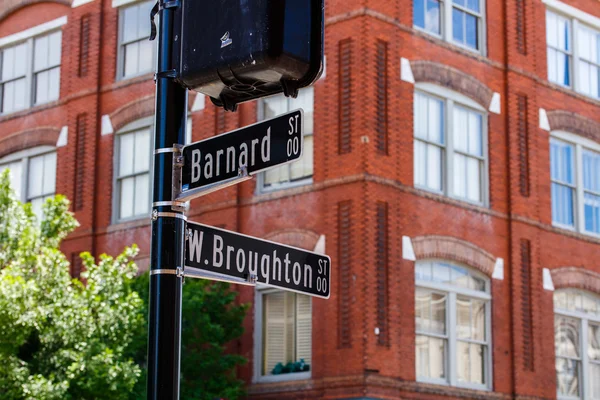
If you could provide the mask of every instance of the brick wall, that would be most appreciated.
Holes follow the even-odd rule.
[[[599,239],[552,227],[550,195],[549,133],[539,128],[539,108],[546,109],[551,129],[562,129],[600,143],[600,102],[547,82],[545,8],[541,0],[485,0],[486,56],[474,53],[412,28],[412,0],[327,0],[326,5],[326,33],[327,77],[315,83],[314,180],[307,186],[258,195],[254,179],[191,202],[190,219],[254,235],[310,247],[323,234],[334,266],[330,300],[313,300],[313,370],[309,381],[252,384],[253,362],[239,369],[240,376],[248,382],[251,399],[339,399],[343,398],[410,399],[555,399],[553,313],[552,292],[542,289],[542,268],[550,268],[556,287],[578,287],[600,294]],[[112,218],[114,133],[102,134],[102,116],[109,116],[114,132],[138,118],[153,115],[154,87],[151,74],[122,81],[116,81],[118,13],[110,0],[95,0],[72,9],[69,1],[48,2],[6,0],[0,16],[0,38],[65,15],[61,72],[61,95],[59,101],[0,117],[0,156],[32,146],[56,143],[61,127],[68,127],[68,145],[58,148],[57,191],[75,200],[74,210],[82,225],[64,243],[63,250],[74,257],[81,251],[117,253],[128,243],[140,245],[139,265],[147,269],[150,241],[149,218],[115,225]],[[410,236],[417,259],[442,258],[466,264],[490,277],[492,301],[492,391],[479,391],[415,383],[414,262],[403,258],[402,236]],[[496,92],[500,97],[500,113],[488,112],[489,207],[473,205],[413,187],[413,99],[415,84],[401,79],[401,57],[408,60],[416,83],[429,82],[457,92],[488,109]],[[256,103],[243,104],[235,115],[217,110],[207,100],[205,109],[191,113],[194,141],[255,122]],[[246,335],[236,344],[242,355],[253,358],[253,312],[245,320]],[[600,8],[596,0],[564,0],[568,4],[600,18]],[[504,260],[504,280],[491,279],[498,257]],[[240,302],[253,302],[254,290],[239,286]],[[385,328],[385,336],[376,335],[375,327]]]

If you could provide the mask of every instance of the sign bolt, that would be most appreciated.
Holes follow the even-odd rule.
[[[152,218],[151,216],[152,221],[156,221],[158,218],[158,212],[155,208],[152,212]]]
[[[190,240],[192,237],[193,233],[192,229],[187,229],[185,234],[186,240]]]

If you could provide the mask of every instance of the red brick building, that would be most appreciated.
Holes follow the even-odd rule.
[[[326,6],[326,75],[294,101],[280,97],[242,105],[235,115],[215,108],[201,96],[190,95],[191,140],[200,140],[301,105],[307,118],[306,154],[302,161],[190,203],[189,219],[329,254],[333,264],[330,300],[312,299],[259,289],[239,288],[241,301],[254,303],[246,321],[246,334],[236,347],[250,362],[238,372],[248,383],[251,398],[260,399],[600,399],[600,17],[600,2],[593,0],[328,0]],[[64,243],[63,250],[72,257],[73,274],[79,274],[79,251],[116,253],[131,242],[140,245],[139,265],[147,269],[150,233],[150,161],[154,97],[154,45],[147,43],[150,2],[127,0],[4,0],[0,12],[0,168],[10,167],[18,194],[37,208],[45,197],[59,192],[69,197],[81,226]],[[307,370],[285,373],[278,364],[303,360]]]

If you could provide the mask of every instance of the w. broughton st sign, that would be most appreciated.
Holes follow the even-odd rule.
[[[188,231],[185,255],[185,269],[194,268],[227,277],[232,277],[242,281],[251,280],[269,286],[318,297],[329,298],[330,294],[330,284],[331,262],[328,256],[281,244],[248,236],[241,234],[188,221],[187,226]]]

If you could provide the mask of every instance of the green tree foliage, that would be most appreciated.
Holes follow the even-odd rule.
[[[182,306],[181,388],[181,400],[211,400],[223,398],[230,400],[235,400],[244,395],[244,383],[235,377],[235,367],[246,362],[245,358],[235,354],[235,351],[226,352],[226,345],[241,336],[243,332],[242,322],[248,309],[248,305],[235,305],[236,293],[231,291],[226,283],[192,279],[186,279],[183,289]],[[137,345],[132,356],[142,365],[146,363],[146,330],[138,333]],[[148,298],[149,278],[147,272],[136,279],[134,286],[147,306]],[[135,391],[140,400],[146,398],[145,381],[138,383]]]
[[[134,245],[115,258],[103,254],[97,262],[88,252],[81,255],[85,269],[81,280],[70,278],[68,261],[59,248],[61,241],[78,226],[77,222],[68,210],[69,202],[61,195],[47,201],[44,206],[44,218],[39,224],[29,205],[20,203],[11,192],[7,170],[0,177],[0,400],[45,400],[146,399],[146,379],[147,325],[149,277],[147,273],[136,277],[137,268],[132,260],[138,251]],[[235,354],[235,349],[226,350],[226,346],[243,333],[242,323],[248,306],[235,304],[235,295],[225,283],[188,279],[184,285],[182,327],[181,400],[193,399],[208,400],[219,398],[235,400],[243,396],[243,383],[234,376],[235,367],[245,362],[244,358]]]
[[[58,196],[45,202],[43,222],[38,223],[29,204],[23,204],[16,200],[10,188],[8,175],[5,171],[0,178],[0,398],[8,400],[17,399],[45,400],[56,399],[127,399],[141,374],[140,367],[125,356],[136,332],[143,326],[142,300],[130,287],[137,270],[132,260],[137,251],[134,246],[115,258],[103,255],[97,263],[89,253],[81,254],[86,271],[81,275],[86,284],[70,277],[68,260],[59,249],[60,241],[76,228],[77,222],[68,210],[69,204],[64,197]]]

